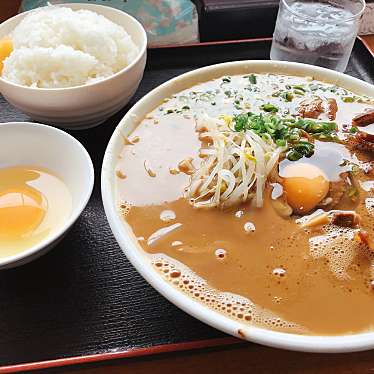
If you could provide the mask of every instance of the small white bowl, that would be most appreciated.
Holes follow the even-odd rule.
[[[91,195],[94,183],[94,171],[91,159],[85,148],[72,136],[56,128],[44,125],[25,122],[0,123],[0,168],[19,166],[32,166],[46,168],[61,179],[66,185],[72,197],[72,210],[69,217],[60,228],[53,232],[42,241],[30,248],[15,255],[2,258],[0,256],[0,269],[14,267],[29,262],[45,253],[58,243],[80,215],[87,204]]]
[[[116,177],[115,172],[119,154],[123,148],[123,137],[128,136],[136,128],[143,118],[157,106],[165,98],[199,83],[227,75],[257,73],[275,73],[302,76],[312,76],[319,80],[342,86],[357,93],[374,96],[374,86],[358,79],[331,70],[304,64],[287,62],[267,61],[236,61],[209,66],[186,73],[171,80],[161,85],[146,95],[131,108],[116,128],[108,145],[103,161],[101,181],[103,202],[106,214],[114,236],[127,257],[142,276],[157,290],[170,301],[186,312],[204,322],[224,332],[246,340],[274,347],[298,351],[315,352],[347,352],[360,351],[374,348],[374,331],[365,333],[349,334],[338,336],[323,336],[301,335],[274,331],[246,324],[232,319],[194,300],[165,280],[151,264],[151,259],[140,246],[129,224],[123,220],[123,215],[119,213],[116,189]]]
[[[127,104],[136,91],[143,76],[146,60],[147,37],[144,28],[135,18],[115,8],[91,4],[63,4],[64,7],[68,7],[74,10],[85,9],[93,11],[104,16],[118,25],[123,26],[139,49],[139,53],[135,60],[126,67],[114,75],[95,83],[68,88],[60,88],[50,89],[25,87],[8,81],[0,77],[0,91],[7,101],[28,115],[34,120],[70,129],[82,129],[95,126],[103,122]],[[10,19],[0,25],[0,39],[9,35],[19,23],[29,12],[25,12]]]

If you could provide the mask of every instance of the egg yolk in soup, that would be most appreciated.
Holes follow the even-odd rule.
[[[325,198],[329,190],[329,183],[326,176],[323,171],[316,166],[307,163],[303,163],[299,163],[289,164],[284,168],[283,173],[284,182],[283,183],[284,190],[287,195],[287,201],[296,212],[301,213],[306,213],[310,211]]]
[[[36,168],[22,167],[13,167],[11,168],[0,169],[0,257],[5,257],[16,253],[31,247],[47,237],[52,232],[61,225],[70,213],[71,207],[71,196],[65,184],[57,177],[45,170]]]

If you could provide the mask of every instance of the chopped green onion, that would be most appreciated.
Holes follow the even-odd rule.
[[[249,130],[254,132],[266,141],[274,141],[278,147],[285,147],[289,152],[286,157],[292,160],[296,160],[302,157],[311,157],[314,153],[315,148],[313,142],[309,142],[310,138],[318,139],[326,141],[339,141],[336,134],[337,126],[335,122],[320,122],[309,119],[282,118],[279,116],[270,112],[266,114],[256,114],[249,112],[236,115],[232,119],[234,130],[239,132]]]
[[[294,151],[290,151],[287,155],[287,159],[291,161],[296,161],[302,158],[303,155],[301,154],[297,151],[293,150]]]
[[[352,103],[356,100],[355,99],[354,97],[346,96],[344,97],[342,97],[342,101],[346,103]]]
[[[305,91],[303,90],[298,89],[294,89],[294,93],[301,96],[305,95]]]
[[[251,74],[247,76],[246,76],[251,84],[257,84],[257,79],[256,75],[252,74]]]
[[[330,87],[328,88],[330,92],[331,92],[335,93],[337,89],[337,87],[335,86]]]
[[[261,105],[260,109],[265,110],[263,111],[274,113],[278,112],[279,109],[275,106],[273,104],[267,103],[269,104],[265,104]]]
[[[353,186],[350,186],[347,191],[347,195],[352,201],[356,201],[359,195],[359,193],[358,189]]]
[[[352,172],[354,176],[355,175],[359,173],[360,171],[360,167],[358,165],[354,164],[352,164],[351,167],[351,174]]]
[[[293,85],[292,87],[295,89],[305,92],[306,92],[306,89],[301,85]]]
[[[300,142],[294,145],[292,149],[297,152],[301,154],[306,157],[311,157],[314,153],[314,144],[304,141],[300,141]]]
[[[285,139],[277,139],[276,142],[277,146],[282,147],[286,146],[287,143]]]
[[[292,93],[290,92],[284,92],[280,95],[285,101],[290,102],[292,101],[294,97]]]

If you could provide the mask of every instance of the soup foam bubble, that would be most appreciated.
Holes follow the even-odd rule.
[[[279,331],[284,331],[298,333],[306,333],[306,329],[294,323],[286,321],[267,310],[256,305],[247,298],[227,292],[221,292],[214,289],[207,284],[207,282],[193,272],[187,267],[181,263],[163,254],[155,254],[150,256],[152,260],[152,264],[163,276],[166,280],[185,293],[192,298],[214,310],[224,314],[229,317],[243,322],[247,324],[254,324],[263,327],[275,329]],[[216,251],[224,251],[221,248]]]

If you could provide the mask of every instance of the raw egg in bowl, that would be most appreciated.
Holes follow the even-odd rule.
[[[92,162],[89,155],[83,146],[74,138],[65,132],[49,126],[38,124],[21,122],[0,124],[0,268],[6,268],[20,265],[30,261],[46,252],[59,242],[67,231],[73,224],[86,206],[92,192],[94,180],[94,172]]]

